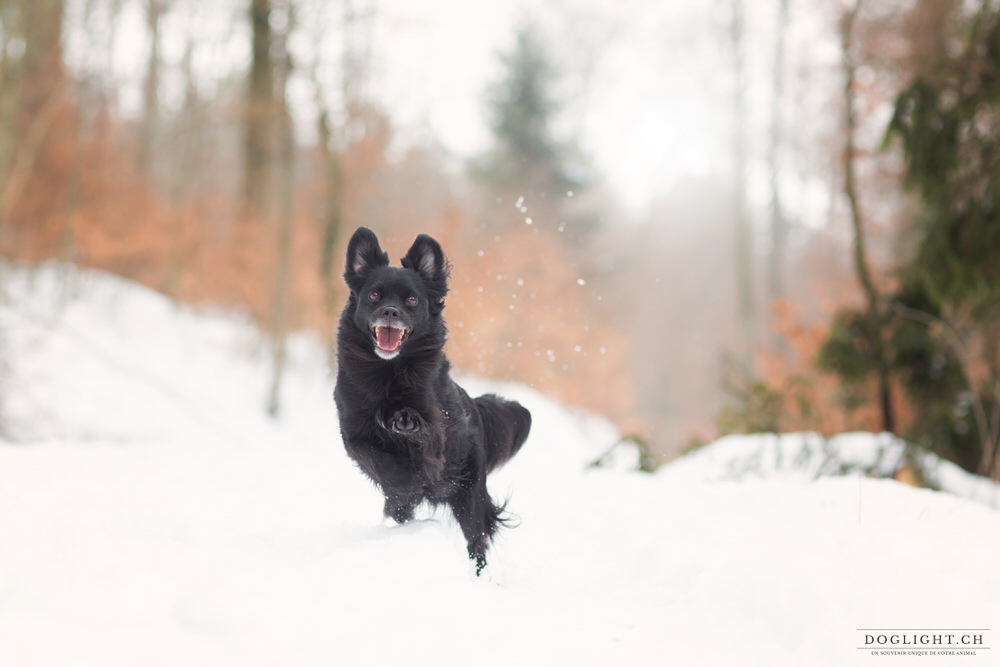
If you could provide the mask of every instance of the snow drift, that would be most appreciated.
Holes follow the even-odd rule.
[[[811,436],[726,438],[648,476],[619,466],[593,469],[587,465],[620,438],[609,422],[559,405],[527,388],[466,379],[469,392],[497,391],[523,402],[534,414],[533,432],[520,455],[491,479],[491,490],[521,521],[500,536],[482,580],[474,576],[460,531],[447,514],[423,513],[421,520],[401,528],[381,522],[381,497],[348,461],[339,439],[323,342],[300,336],[293,341],[280,422],[267,419],[262,408],[268,373],[265,343],[248,321],[192,311],[127,282],[92,272],[52,266],[37,272],[6,269],[0,315],[3,423],[9,440],[0,442],[0,665],[383,665],[387,664],[574,665],[819,665],[882,664],[863,647],[861,628],[994,628],[1000,616],[1000,515],[994,509],[996,488],[937,461],[939,492],[911,488],[877,477],[898,445],[862,433],[829,442]],[[831,452],[857,465],[825,470]],[[962,664],[989,664],[990,649]]]

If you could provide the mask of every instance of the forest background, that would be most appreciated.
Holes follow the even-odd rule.
[[[331,343],[345,290],[340,277],[345,240],[359,224],[374,228],[393,257],[400,257],[419,231],[438,237],[453,264],[448,355],[462,372],[521,382],[572,404],[607,415],[646,450],[648,468],[726,432],[889,430],[981,474],[1000,478],[1000,208],[1000,12],[997,2],[948,0],[801,0],[678,2],[403,3],[377,0],[0,0],[0,254],[6,265],[62,262],[102,269],[139,281],[186,305],[238,310],[261,324],[274,372],[260,405],[280,419],[287,336],[308,329]],[[0,393],[18,390],[0,377]]]

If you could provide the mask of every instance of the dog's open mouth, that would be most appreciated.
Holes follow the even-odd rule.
[[[387,354],[392,354],[398,352],[400,346],[407,338],[411,330],[408,328],[400,328],[389,326],[382,326],[376,325],[371,328],[372,336],[379,350]]]

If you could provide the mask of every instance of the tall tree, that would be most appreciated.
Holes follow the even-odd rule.
[[[784,270],[785,266],[788,226],[782,204],[780,185],[780,153],[782,146],[783,123],[781,110],[783,101],[785,82],[785,55],[789,16],[789,0],[778,0],[778,12],[772,78],[773,86],[771,104],[771,124],[767,158],[769,165],[769,182],[771,202],[771,255],[769,265],[769,290],[771,300],[783,299],[786,294]]]
[[[150,42],[150,50],[147,62],[147,68],[143,88],[143,108],[139,129],[137,162],[140,173],[148,177],[154,149],[159,111],[159,92],[162,63],[160,26],[161,18],[169,6],[167,0],[147,0],[146,9],[146,19]]]
[[[272,379],[268,400],[267,411],[273,417],[277,417],[281,408],[280,393],[287,357],[287,339],[290,315],[291,283],[291,256],[293,239],[295,164],[295,144],[291,110],[288,98],[289,82],[293,66],[289,46],[291,35],[295,25],[295,5],[293,0],[284,0],[285,10],[284,30],[277,35],[274,52],[277,60],[276,80],[279,152],[278,171],[279,175],[277,256],[273,284],[270,324],[272,352]]]
[[[488,153],[472,165],[473,174],[509,199],[522,199],[531,207],[539,206],[551,212],[559,209],[568,192],[577,192],[585,186],[584,163],[569,145],[556,139],[552,126],[562,107],[554,92],[557,88],[557,70],[536,27],[529,23],[521,23],[516,30],[511,50],[498,54],[503,71],[499,79],[488,88],[486,98],[487,121],[492,132],[494,145]],[[557,216],[551,215],[537,221],[542,224],[551,223],[554,229]]]
[[[8,169],[15,150],[17,115],[23,79],[19,60],[15,59],[16,48],[14,44],[22,44],[23,20],[17,6],[7,2],[0,4],[3,31],[0,35],[0,172],[6,182]],[[7,187],[0,187],[0,254],[4,250],[6,195]]]
[[[752,237],[746,195],[747,173],[746,122],[747,115],[744,40],[745,30],[743,0],[733,0],[730,31],[733,73],[732,107],[733,129],[732,141],[733,175],[733,218],[735,247],[736,289],[740,327],[740,349],[738,355],[741,373],[751,378],[754,374],[753,354],[755,334],[755,318],[754,285],[752,265]]]
[[[896,433],[896,423],[892,399],[889,362],[885,340],[885,332],[887,324],[886,305],[873,280],[866,250],[866,239],[856,175],[856,165],[858,121],[856,107],[856,76],[858,65],[856,61],[855,30],[856,19],[863,6],[863,0],[855,0],[854,5],[844,10],[840,27],[842,68],[843,72],[844,128],[843,183],[844,194],[848,202],[853,233],[853,256],[855,272],[864,293],[867,305],[867,322],[866,331],[872,351],[878,386],[878,397],[881,414],[883,432]]]
[[[247,97],[244,136],[243,191],[242,195],[245,212],[249,215],[260,215],[268,208],[273,137],[276,113],[275,104],[275,80],[274,63],[272,57],[271,0],[251,0],[249,15],[252,31],[252,48]]]
[[[978,433],[981,455],[978,472],[1000,480],[1000,261],[1000,107],[1000,11],[986,1],[970,12],[962,3],[925,0],[921,3],[952,21],[936,21],[958,27],[950,40],[940,39],[941,44],[965,43],[961,49],[943,47],[926,59],[911,83],[898,96],[886,140],[898,139],[902,145],[910,185],[920,193],[923,205],[915,225],[916,251],[903,273],[930,296],[928,308],[903,310],[907,316],[923,321],[942,337],[962,364],[965,383],[961,396],[951,396],[952,405],[962,401],[974,414],[973,428]]]
[[[9,4],[4,39],[8,39],[7,26],[11,27],[9,46],[13,46],[19,57],[10,58],[10,51],[4,55],[3,90],[0,94],[5,132],[1,130],[0,156],[3,160],[0,182],[0,243],[7,234],[11,215],[20,204],[33,178],[37,187],[46,189],[46,196],[36,198],[37,210],[33,210],[31,224],[20,225],[21,239],[29,249],[40,236],[51,236],[52,224],[64,224],[63,220],[52,215],[62,203],[66,172],[65,162],[53,149],[52,132],[61,113],[66,107],[66,81],[62,47],[64,0],[21,0]],[[36,180],[43,171],[47,177],[43,185]]]
[[[340,152],[335,144],[333,124],[331,118],[332,114],[327,104],[320,85],[314,73],[313,80],[317,109],[317,129],[321,166],[323,172],[325,193],[323,200],[319,270],[326,289],[327,308],[333,308],[336,262],[335,252],[340,233],[342,214],[342,170],[340,162]]]

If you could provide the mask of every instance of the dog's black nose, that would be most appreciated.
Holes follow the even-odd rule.
[[[400,313],[397,308],[390,306],[386,306],[382,312],[382,316],[390,319],[394,319],[400,317]]]

